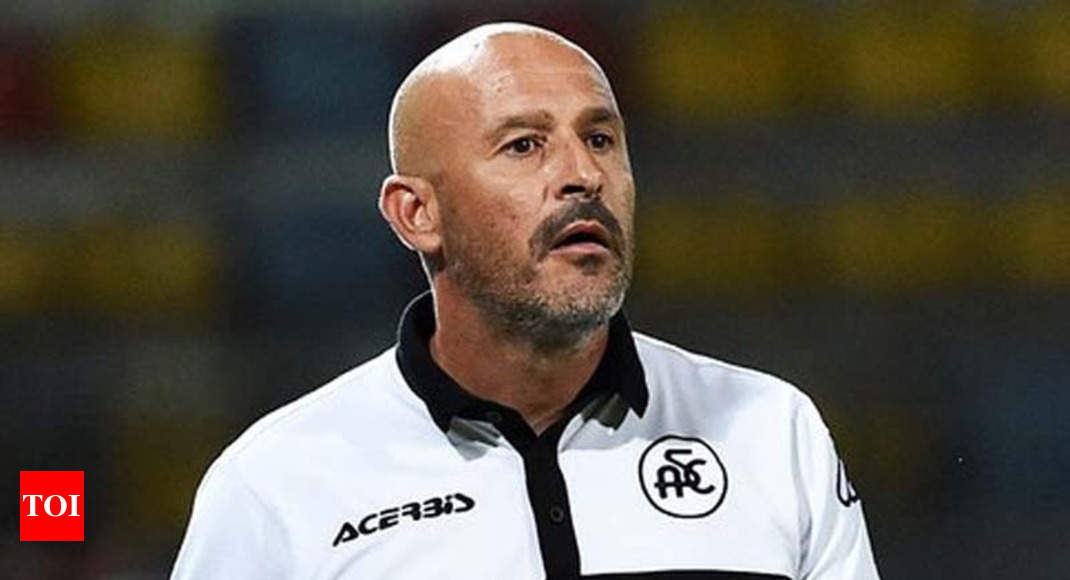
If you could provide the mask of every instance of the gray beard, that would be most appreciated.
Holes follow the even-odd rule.
[[[620,265],[604,295],[596,299],[576,300],[556,306],[547,297],[524,291],[522,281],[531,282],[534,278],[534,272],[523,271],[515,278],[504,282],[499,275],[489,274],[461,261],[455,261],[446,267],[445,273],[472,302],[494,329],[506,339],[528,343],[538,352],[549,354],[570,350],[608,322],[621,306],[630,277],[624,264]]]
[[[443,232],[453,253],[444,257],[442,271],[478,309],[494,331],[507,340],[528,343],[538,352],[552,353],[566,351],[579,345],[595,331],[607,323],[620,308],[631,277],[633,240],[625,235],[618,221],[600,201],[578,202],[563,208],[543,221],[529,240],[530,257],[538,262],[549,254],[555,236],[570,223],[578,219],[588,219],[600,222],[609,233],[612,245],[618,254],[618,261],[610,274],[611,279],[605,287],[593,293],[555,296],[539,293],[534,287],[538,274],[533,266],[517,267],[492,240],[466,238],[462,233],[447,229]],[[580,260],[577,266],[593,276],[601,262],[595,258]]]

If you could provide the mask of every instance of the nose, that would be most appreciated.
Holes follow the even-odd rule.
[[[557,189],[558,197],[563,198],[576,196],[588,201],[598,199],[602,193],[604,178],[604,173],[583,139],[576,138],[571,140],[565,152],[561,174],[561,183]]]

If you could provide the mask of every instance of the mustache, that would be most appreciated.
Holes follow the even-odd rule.
[[[600,199],[590,201],[573,202],[547,217],[537,228],[530,241],[531,254],[540,259],[550,252],[554,240],[562,230],[577,221],[595,221],[605,228],[609,235],[609,248],[620,256],[623,252],[624,236],[622,228],[618,220],[608,209]]]

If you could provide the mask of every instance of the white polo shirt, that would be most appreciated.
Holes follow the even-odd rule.
[[[469,395],[434,363],[426,346],[434,326],[431,297],[425,293],[404,314],[397,346],[258,421],[223,452],[206,474],[198,489],[187,533],[172,574],[172,579],[455,579],[518,580],[591,578],[606,579],[726,579],[867,580],[878,578],[860,505],[817,410],[804,394],[779,379],[691,353],[631,331],[622,314],[611,321],[609,346],[593,377],[557,424],[536,437],[516,411]]]

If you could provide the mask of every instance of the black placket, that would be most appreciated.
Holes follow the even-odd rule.
[[[492,422],[522,457],[529,503],[534,517],[541,555],[547,580],[572,580],[580,578],[580,557],[564,475],[560,469],[558,447],[565,428],[580,410],[597,398],[620,394],[637,414],[642,415],[648,399],[644,375],[627,322],[622,314],[616,315],[610,325],[607,349],[590,381],[564,410],[560,420],[538,436],[516,410],[472,395],[461,388],[432,360],[427,344],[434,330],[433,304],[428,293],[411,302],[399,329],[398,366],[411,388],[426,404],[434,422],[444,432],[448,431],[453,418]]]
[[[563,419],[537,437],[526,424],[517,425],[510,421],[502,424],[502,432],[522,456],[528,496],[535,522],[544,569],[548,580],[579,578],[580,566],[579,555],[566,484],[559,462],[558,444],[569,419]]]
[[[520,414],[513,409],[494,404],[495,410],[479,413],[466,412],[461,414],[474,418],[479,417],[491,421],[522,457],[529,503],[534,517],[541,555],[547,580],[571,580],[580,578],[580,558],[566,482],[559,461],[559,445],[564,430],[581,409],[607,394],[595,384],[587,387],[566,407],[560,419],[540,435],[536,435]]]

